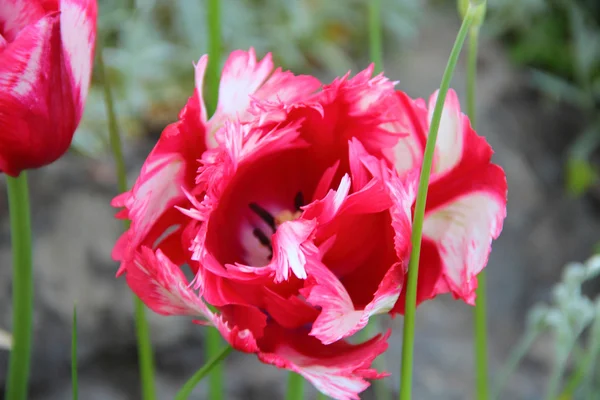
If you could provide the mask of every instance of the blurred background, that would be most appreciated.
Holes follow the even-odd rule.
[[[576,350],[566,365],[565,383],[580,370],[588,344],[588,328],[600,321],[598,309],[579,315],[598,296],[600,284],[591,280],[564,299],[553,288],[561,279],[566,263],[586,261],[596,250],[600,237],[600,186],[598,176],[600,136],[600,3],[596,0],[488,0],[487,19],[481,34],[478,88],[477,130],[494,146],[495,160],[507,172],[509,187],[508,215],[502,236],[494,244],[488,268],[491,378],[497,378],[510,353],[531,328],[533,306],[547,303],[564,317],[564,325],[543,323],[545,333],[537,337],[503,394],[506,399],[542,399],[557,354],[567,348]],[[36,302],[32,400],[60,400],[70,398],[70,335],[73,304],[78,303],[80,395],[85,400],[120,400],[139,399],[132,296],[123,279],[114,279],[117,266],[109,256],[121,228],[109,204],[117,189],[112,157],[107,150],[108,136],[102,83],[94,76],[86,111],[70,153],[54,165],[30,173],[35,245]],[[207,51],[205,0],[100,0],[99,34],[105,44],[104,55],[115,98],[131,183],[165,125],[174,121],[193,89],[193,63]],[[356,73],[368,65],[367,0],[222,0],[224,55],[233,49],[254,47],[260,56],[272,51],[277,64],[298,73],[310,73],[326,82],[351,70]],[[438,86],[460,22],[454,1],[381,0],[384,44],[384,71],[389,78],[400,81],[398,88],[415,97],[428,97]],[[472,308],[444,296],[418,308],[414,399],[472,399]],[[156,353],[158,398],[168,400],[204,361],[202,345],[204,330],[186,320],[149,315]],[[235,354],[227,358],[228,399],[283,398],[286,373],[259,363],[254,356]],[[5,185],[0,187],[0,329],[10,330],[10,257],[9,226]],[[396,329],[384,360],[392,376],[387,383],[397,391],[402,329]],[[465,63],[461,60],[452,85],[464,101]],[[0,390],[6,373],[7,353],[0,350]],[[205,399],[205,386],[199,385],[193,398]],[[401,327],[401,317],[384,324]],[[583,332],[581,344],[573,347],[575,338]],[[363,398],[373,398],[369,390]]]

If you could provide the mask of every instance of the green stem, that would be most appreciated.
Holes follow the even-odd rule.
[[[478,276],[478,286],[476,290],[476,302],[474,312],[475,377],[476,387],[476,400],[486,400],[489,398],[487,340],[487,320],[486,309],[487,305],[486,284],[486,274],[484,269]],[[475,128],[476,113],[476,90],[477,68],[477,59],[479,27],[471,27],[469,34],[469,42],[467,56],[467,91],[466,95],[467,111],[472,126]]]
[[[150,328],[145,313],[145,306],[139,298],[135,296],[134,300],[135,314],[136,335],[138,351],[140,376],[141,376],[142,399],[147,400],[157,400],[155,388],[154,358],[150,334]]]
[[[211,367],[211,372],[209,378],[209,400],[220,400],[224,399],[224,391],[223,378],[224,372],[222,364],[217,364]],[[211,360],[217,356],[222,350],[222,340],[220,332],[215,328],[208,328],[206,339],[206,345],[207,357]],[[211,361],[207,361],[208,365]]]
[[[10,355],[6,392],[6,400],[20,400],[28,398],[28,382],[29,378],[33,321],[33,278],[31,224],[28,183],[26,172],[22,172],[17,178],[6,176],[9,206],[13,264],[12,299],[12,336],[13,340]]]
[[[78,400],[78,382],[77,359],[77,319],[76,304],[73,308],[72,329],[71,354],[71,367],[72,389],[72,400]]]
[[[223,361],[232,350],[232,347],[228,346],[223,346],[225,347],[220,348],[218,352],[204,364],[202,368],[197,371],[184,385],[179,391],[175,397],[175,400],[186,400],[192,392],[193,390],[203,378],[217,366],[221,365],[221,361]],[[212,396],[208,398],[212,400]]]
[[[145,313],[145,307],[139,298],[134,297],[135,321],[141,382],[142,400],[155,400],[157,397],[154,384],[154,359],[148,323]],[[118,182],[118,189],[120,193],[127,191],[127,179],[124,156],[122,152],[121,141],[110,84],[105,68],[103,60],[102,48],[98,44],[97,55],[97,69],[103,83],[104,93],[104,97],[106,108],[109,131],[110,146],[113,154]],[[129,221],[124,221],[124,228],[128,229],[129,225]]]
[[[368,5],[369,37],[370,60],[375,64],[375,73],[381,72],[383,68],[382,43],[382,32],[381,21],[380,0],[370,0]]]
[[[449,57],[447,65],[443,75],[431,122],[423,160],[414,214],[413,227],[411,239],[412,249],[409,265],[403,335],[403,341],[401,367],[400,400],[411,400],[412,376],[415,328],[415,316],[418,273],[423,223],[428,186],[435,146],[445,100],[453,73],[455,69],[460,52],[474,18],[476,7],[470,4]]]
[[[285,400],[302,400],[304,397],[304,378],[300,375],[291,371],[288,376],[287,390]]]
[[[322,393],[318,392],[320,393],[317,393],[316,400],[327,400],[328,398],[327,396]]]
[[[207,112],[209,117],[215,112],[217,105],[220,78],[221,42],[221,30],[220,25],[221,19],[220,0],[209,0],[207,12],[208,40],[209,61],[206,72],[206,93],[205,91]]]
[[[475,127],[476,113],[476,87],[477,69],[478,47],[479,27],[474,27],[469,30],[469,41],[467,51],[467,74],[466,111],[473,128]]]
[[[206,89],[205,94],[207,113],[209,117],[215,112],[218,101],[220,74],[221,44],[221,33],[220,0],[209,0],[207,7],[207,16],[209,60],[206,73]],[[220,400],[224,398],[223,369],[222,365],[215,365],[209,377],[209,400]],[[209,329],[206,338],[206,353],[208,358],[215,357],[219,352],[223,342],[220,333],[215,329]]]

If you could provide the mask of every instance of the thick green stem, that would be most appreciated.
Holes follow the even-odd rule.
[[[22,172],[17,178],[6,176],[8,192],[13,264],[12,289],[12,336],[13,340],[10,355],[8,375],[6,386],[6,400],[22,400],[28,398],[28,383],[30,371],[30,366],[33,319],[33,277],[31,227],[29,192],[26,172]]]
[[[217,366],[221,365],[221,363],[233,349],[229,346],[225,346],[220,348],[218,352],[204,364],[202,368],[195,373],[184,385],[180,390],[175,397],[175,400],[186,400],[201,380]],[[212,400],[212,397],[208,397]]]
[[[409,265],[404,323],[401,367],[400,400],[410,400],[412,391],[412,376],[415,328],[416,300],[419,262],[423,224],[427,193],[435,145],[442,115],[443,107],[453,73],[455,69],[461,49],[471,26],[477,6],[470,5],[463,21],[450,55],[441,83],[431,122],[422,165],[418,191],[415,207],[411,240],[412,250]]]
[[[206,73],[206,85],[205,94],[207,113],[210,118],[217,108],[219,90],[220,74],[221,46],[221,33],[220,0],[209,0],[207,7],[207,18],[206,23],[208,27],[208,38],[209,60]],[[209,400],[220,400],[224,398],[223,371],[223,365],[214,365],[209,377]],[[208,358],[211,359],[219,353],[223,342],[217,329],[209,329],[206,336],[206,353]]]
[[[300,375],[293,372],[290,372],[288,376],[287,390],[285,400],[303,400],[304,396],[304,378]]]
[[[370,59],[375,65],[375,72],[377,73],[383,70],[382,41],[382,32],[381,19],[380,0],[370,0],[368,6],[369,26],[369,41]]]
[[[149,325],[145,313],[145,307],[139,298],[135,297],[134,301],[136,334],[138,347],[139,367],[141,382],[142,400],[156,400],[157,397],[155,389],[154,368],[154,357],[150,338]],[[109,132],[110,145],[114,158],[118,183],[118,189],[121,193],[127,191],[127,177],[126,173],[125,162],[122,151],[120,134],[109,80],[105,70],[103,59],[102,48],[98,44],[97,55],[97,70],[102,80],[104,91],[104,97],[106,108]],[[128,229],[130,222],[124,221],[124,229]]]
[[[485,400],[489,399],[487,342],[486,287],[486,274],[484,269],[478,276],[478,286],[476,292],[476,302],[474,312],[475,379],[477,400]],[[475,127],[476,113],[476,90],[477,68],[477,59],[479,26],[470,28],[469,37],[469,43],[467,53],[467,90],[466,95],[467,113],[473,127]]]

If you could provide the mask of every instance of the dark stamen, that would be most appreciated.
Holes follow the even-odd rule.
[[[258,228],[254,228],[253,230],[253,234],[259,241],[262,245],[271,248],[271,244],[270,240],[266,234],[261,230]]]
[[[269,238],[263,231],[258,228],[254,228],[253,230],[253,234],[263,246],[268,247],[270,251],[270,254],[268,258],[270,260],[272,259],[273,251],[270,239]]]
[[[301,191],[297,193],[294,199],[294,203],[296,210],[301,211],[301,207],[304,206],[304,199],[303,194]]]
[[[254,202],[249,204],[250,209],[257,215],[275,232],[276,230],[275,218],[266,210]]]

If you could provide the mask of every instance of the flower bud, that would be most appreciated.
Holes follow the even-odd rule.
[[[475,12],[475,17],[471,26],[473,28],[478,28],[482,25],[485,18],[486,6],[486,0],[458,0],[457,3],[459,14],[463,20],[466,16],[470,5],[473,9],[474,14]]]

